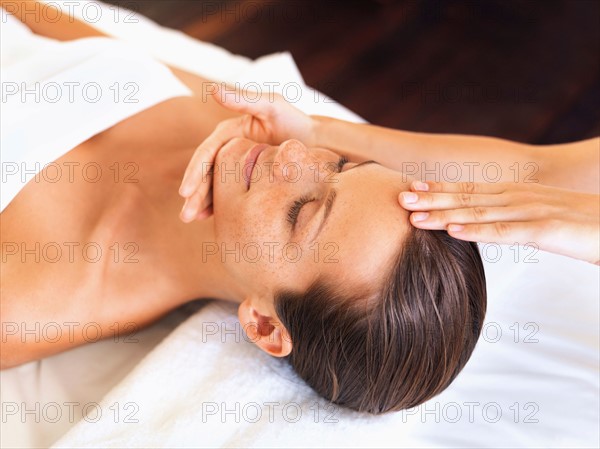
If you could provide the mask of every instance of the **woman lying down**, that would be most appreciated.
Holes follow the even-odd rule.
[[[200,298],[214,298],[239,303],[239,319],[252,342],[273,356],[287,358],[300,377],[329,401],[374,414],[416,406],[443,391],[464,368],[478,340],[486,312],[486,285],[482,261],[475,242],[532,243],[543,249],[597,264],[598,232],[599,139],[548,147],[524,145],[492,138],[417,134],[305,115],[278,96],[261,95],[258,101],[222,95],[223,89],[213,89],[214,95],[203,99],[208,80],[172,68],[159,89],[184,84],[194,95],[174,93],[159,102],[96,131],[91,138],[72,146],[65,144],[54,161],[61,166],[81,167],[90,162],[109,175],[93,183],[80,174],[57,179],[43,173],[27,183],[2,212],[2,368],[9,368],[84,344],[84,336],[64,330],[59,340],[22,338],[22,333],[5,332],[5,323],[17,323],[31,330],[49,323],[98,323],[105,335],[113,335],[116,324],[147,325],[186,302]],[[63,41],[79,38],[78,46],[110,41],[79,21],[29,21],[25,14],[22,21],[36,34]],[[438,164],[472,165],[456,183],[422,182],[422,174],[407,169]],[[75,258],[34,257],[20,252],[50,242],[72,242]],[[90,241],[112,255],[92,264],[77,252]],[[501,168],[495,183],[486,183],[486,174],[476,168],[492,163]],[[136,167],[130,182],[115,182],[115,167]],[[155,61],[129,75],[143,78],[164,67]],[[117,73],[128,65],[125,61],[106,67]],[[26,138],[21,140],[19,151],[28,151]],[[3,128],[11,111],[5,106]],[[515,166],[523,169],[516,179]],[[127,256],[137,263],[123,263]]]

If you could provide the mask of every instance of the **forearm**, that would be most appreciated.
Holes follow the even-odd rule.
[[[571,144],[550,146],[534,146],[491,137],[417,133],[390,129],[371,125],[357,124],[324,117],[315,117],[316,126],[316,145],[342,153],[348,153],[358,160],[373,159],[389,167],[420,179],[456,182],[461,181],[488,182],[533,182],[591,192],[598,184],[597,151],[594,156],[594,143],[598,146],[599,139]]]

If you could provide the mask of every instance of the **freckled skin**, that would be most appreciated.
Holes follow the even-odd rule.
[[[338,279],[354,283],[358,280],[374,284],[397,250],[408,227],[408,213],[397,204],[397,195],[408,183],[400,173],[372,164],[352,170],[353,163],[346,164],[342,173],[331,173],[340,156],[324,148],[307,148],[300,142],[290,140],[277,147],[269,147],[261,153],[258,161],[262,176],[255,176],[249,190],[243,182],[238,183],[224,182],[222,177],[214,176],[214,201],[215,235],[218,240],[231,247],[238,241],[241,245],[256,244],[265,250],[267,242],[276,242],[275,260],[269,262],[266,249],[259,261],[251,263],[245,260],[228,265],[228,269],[235,278],[245,282],[258,293],[271,295],[282,287],[298,289],[305,289],[319,273]],[[243,166],[246,155],[256,143],[243,139],[235,139],[221,149],[215,162],[217,167]],[[325,226],[314,243],[308,241],[320,224],[324,209],[319,206],[332,186],[338,191],[334,207]],[[286,219],[289,206],[303,194],[318,200],[304,205],[293,233]],[[291,262],[292,255],[285,256],[283,249],[286,244],[300,248],[302,256],[297,261]],[[301,176],[285,176],[283,166],[298,166]],[[266,176],[270,165],[273,176]]]

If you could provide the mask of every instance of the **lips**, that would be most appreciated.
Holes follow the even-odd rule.
[[[247,189],[249,189],[251,184],[252,174],[258,158],[261,152],[269,146],[266,144],[257,144],[250,150],[246,158],[245,163],[243,168],[243,172],[244,180],[246,181]]]

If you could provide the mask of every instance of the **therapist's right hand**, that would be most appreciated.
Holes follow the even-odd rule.
[[[212,213],[212,170],[206,169],[212,166],[219,150],[232,139],[238,137],[246,138],[261,143],[276,145],[288,139],[298,139],[308,146],[314,146],[316,138],[315,133],[315,125],[313,119],[286,101],[281,95],[273,93],[240,92],[226,91],[217,86],[212,93],[214,99],[226,108],[244,114],[242,116],[226,120],[218,124],[216,128],[195,151],[187,167],[178,193],[186,199],[180,215],[181,221],[188,222],[208,218]]]
[[[399,197],[400,204],[411,213],[410,218],[412,225],[418,228],[432,230],[446,230],[453,237],[461,240],[512,245],[518,243],[600,265],[600,195],[530,183],[425,182],[414,181],[411,186],[411,192],[402,192]]]

